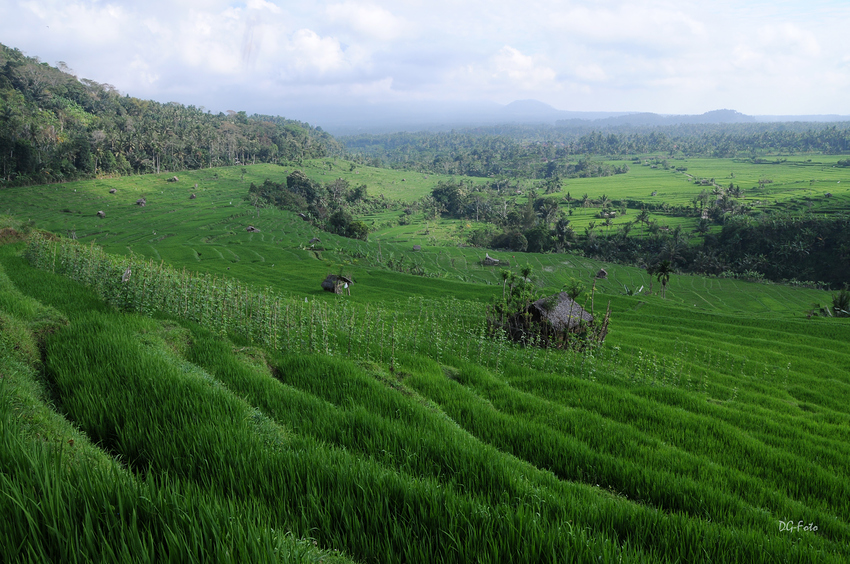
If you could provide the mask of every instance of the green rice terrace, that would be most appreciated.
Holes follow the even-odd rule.
[[[466,242],[484,223],[430,214],[422,199],[453,177],[371,167],[326,157],[288,166],[261,164],[124,177],[0,190],[0,547],[9,562],[494,562],[848,562],[850,546],[850,319],[829,314],[836,292],[816,283],[759,283],[743,277],[672,273],[666,287],[646,269],[565,252],[532,253],[477,248]],[[812,155],[762,163],[731,159],[672,159],[664,167],[651,156],[625,161],[630,172],[609,177],[564,179],[552,198],[578,229],[591,225],[600,210],[564,198],[656,202],[649,216],[668,228],[695,229],[700,219],[670,209],[691,206],[705,189],[739,184],[748,207],[773,213],[837,215],[850,210],[850,169],[834,166],[840,157]],[[579,285],[578,300],[596,315],[611,309],[605,344],[582,352],[520,345],[487,330],[487,307],[504,295],[509,278],[527,271],[541,296]],[[370,227],[367,241],[329,233],[291,211],[261,205],[247,197],[250,184],[283,183],[296,167],[316,182],[365,185],[371,204],[354,216]],[[325,292],[320,283],[332,273],[353,281],[350,296]],[[628,206],[606,229],[633,222],[640,209]],[[523,202],[535,181],[518,181],[514,197]],[[630,236],[650,237],[644,222]],[[484,266],[485,255],[500,260],[500,266]]]

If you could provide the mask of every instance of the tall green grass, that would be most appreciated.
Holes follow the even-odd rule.
[[[334,553],[317,549],[314,544],[269,527],[267,512],[260,511],[256,504],[237,499],[227,500],[213,492],[162,474],[155,480],[134,476],[114,458],[90,442],[88,435],[51,408],[65,396],[60,389],[50,390],[52,380],[41,375],[41,349],[52,339],[61,339],[69,319],[16,288],[0,265],[0,455],[0,544],[5,562],[161,562],[165,561],[280,562],[347,561]],[[62,290],[74,288],[65,281],[40,278],[41,290],[61,299]]]

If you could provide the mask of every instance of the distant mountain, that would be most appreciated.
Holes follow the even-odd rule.
[[[777,122],[850,122],[850,116],[831,115],[793,116],[752,116],[730,109],[719,109],[695,115],[678,115],[632,112],[584,112],[560,110],[538,100],[526,99],[503,105],[487,102],[397,104],[298,110],[291,107],[286,112],[308,122],[319,124],[327,131],[335,135],[352,135],[364,133],[377,133],[429,131],[434,132],[458,129],[513,124],[584,128],[599,128],[629,126],[640,127],[659,127],[684,124],[735,124]]]
[[[684,124],[709,124],[732,123],[753,123],[757,121],[754,117],[743,114],[734,110],[723,109],[711,111],[698,115],[663,115],[652,113],[635,113],[593,120],[589,123],[582,119],[560,120],[555,125],[562,126],[600,126],[604,127],[611,126],[666,126]]]
[[[720,109],[694,115],[676,115],[642,112],[584,112],[560,110],[538,100],[526,99],[503,105],[488,102],[397,104],[298,110],[292,107],[286,111],[290,115],[296,115],[300,119],[321,125],[323,129],[335,135],[350,135],[364,133],[378,133],[428,131],[433,132],[457,129],[509,124],[544,125],[560,127],[599,128],[628,126],[641,127],[659,127],[686,124],[738,124],[766,122],[833,122],[850,121],[850,116],[828,115],[798,116],[752,116],[730,109]]]
[[[535,100],[518,100],[510,103],[500,109],[497,115],[492,115],[491,119],[501,119],[506,122],[539,123],[548,123],[553,124],[557,121],[574,119],[583,120],[595,120],[613,118],[630,114],[626,112],[580,112],[559,110],[546,103]]]
[[[627,115],[627,112],[576,112],[559,110],[545,103],[535,100],[520,100],[503,105],[487,102],[391,104],[326,108],[287,108],[285,113],[311,123],[319,124],[324,130],[336,135],[348,135],[364,133],[383,133],[403,131],[447,131],[452,129],[507,124],[537,124],[553,125],[560,120],[574,120],[590,121]]]

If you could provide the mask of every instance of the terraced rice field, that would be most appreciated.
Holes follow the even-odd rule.
[[[374,233],[367,244],[320,233],[290,213],[254,208],[241,198],[249,183],[277,170],[252,167],[186,173],[175,187],[161,178],[128,178],[3,192],[2,211],[13,211],[17,227],[31,217],[39,228],[78,235],[79,266],[64,259],[37,269],[21,256],[23,244],[0,246],[0,452],[3,461],[0,543],[17,549],[13,560],[181,560],[196,555],[215,561],[504,562],[845,562],[850,556],[850,351],[847,319],[807,317],[813,303],[829,304],[830,293],[811,289],[673,274],[664,299],[644,270],[570,255],[490,253],[518,268],[530,263],[542,290],[556,291],[574,277],[589,287],[599,267],[609,271],[592,292],[596,311],[611,304],[611,327],[605,346],[588,354],[546,351],[483,338],[483,308],[502,291],[500,269],[480,266],[484,251],[443,243],[457,224],[434,225],[434,241],[410,225]],[[342,269],[355,277],[352,297],[333,296],[318,287],[325,275]],[[411,276],[387,268],[389,260],[417,261],[430,276]],[[120,283],[120,272],[133,265],[131,282]],[[143,193],[149,201],[143,209],[133,204]],[[114,257],[98,258],[96,244]]]

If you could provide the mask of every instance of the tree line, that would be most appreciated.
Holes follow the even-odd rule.
[[[343,148],[330,134],[307,124],[274,116],[248,115],[244,111],[213,114],[198,107],[144,100],[121,94],[111,85],[77,78],[65,63],[59,62],[56,68],[0,43],[0,186],[58,182],[104,174],[125,175],[263,162],[292,162],[342,153]]]
[[[515,125],[454,130],[450,132],[408,132],[343,136],[339,138],[353,158],[365,164],[428,172],[483,177],[500,175],[540,179],[560,175],[565,177],[580,176],[585,172],[578,168],[589,155],[626,159],[635,155],[655,153],[677,156],[760,159],[767,155],[797,153],[840,154],[850,152],[850,123],[790,123],[686,124],[647,127],[615,126],[594,129],[589,126],[529,126]],[[617,172],[611,170],[596,172],[590,175],[603,176]]]
[[[822,286],[842,287],[850,278],[850,216],[844,213],[828,215],[807,213],[752,215],[751,210],[740,201],[741,189],[733,184],[705,189],[687,206],[667,206],[663,211],[668,214],[698,218],[697,225],[690,231],[679,225],[671,229],[650,218],[650,205],[636,200],[615,200],[605,195],[597,198],[562,193],[558,182],[539,183],[530,189],[521,190],[517,182],[495,179],[486,185],[454,180],[439,182],[429,195],[411,206],[424,213],[427,220],[438,216],[476,221],[480,223],[468,236],[466,242],[474,246],[518,252],[556,252],[573,251],[601,260],[642,266],[652,270],[665,262],[669,269],[753,280],[817,282]],[[578,231],[574,229],[570,218],[574,208],[598,208],[595,219]],[[710,233],[711,225],[722,225],[720,233]],[[627,216],[632,220],[615,224],[613,219]]]

